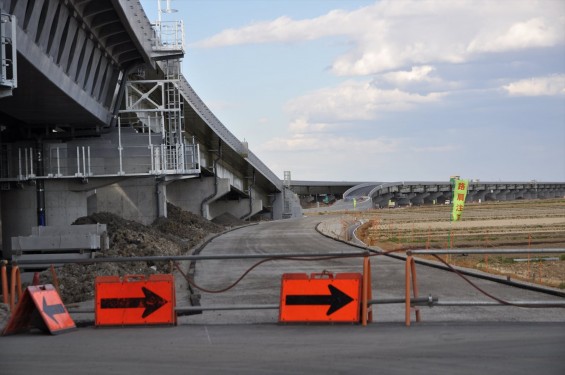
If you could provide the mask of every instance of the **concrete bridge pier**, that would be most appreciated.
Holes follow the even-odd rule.
[[[241,198],[236,200],[221,199],[214,202],[214,203],[210,208],[210,212],[211,216],[216,217],[227,212],[240,219],[245,220],[262,211],[263,207],[262,200],[254,198]]]
[[[497,200],[502,201],[512,200],[513,198],[513,197],[510,192],[510,190],[499,190],[497,194]]]
[[[525,196],[525,190],[523,189],[519,189],[521,190],[515,190],[514,193],[514,199],[525,199],[524,194]]]
[[[215,217],[211,212],[211,207],[213,203],[230,192],[230,180],[226,178],[217,178],[217,183],[215,177],[205,177],[176,181],[168,185],[167,194],[168,201],[184,210],[199,214],[210,221]]]
[[[88,204],[88,215],[97,212],[109,212],[120,216],[125,219],[139,222],[145,225],[151,224],[157,217],[166,215],[166,204],[163,208],[163,200],[166,199],[166,190],[165,186],[160,184],[154,177],[138,177],[134,178],[130,178],[98,188],[94,188],[90,190]]]
[[[474,191],[470,191],[467,195],[467,202],[480,202],[478,201],[484,202],[485,200],[485,195],[487,194],[486,190],[476,190]]]
[[[450,191],[442,191],[440,195],[437,198],[437,203],[440,204],[445,204],[445,202],[452,199],[453,197],[453,193]]]
[[[429,193],[424,199],[424,203],[429,204],[433,204],[434,202],[437,203],[439,197],[443,195],[443,192],[432,192],[434,193]]]
[[[391,193],[387,193],[372,199],[374,200],[373,201],[373,206],[377,208],[381,208],[386,207],[388,206],[388,202],[393,196],[393,194]]]
[[[431,194],[432,193],[422,193],[418,194],[410,200],[413,205],[423,205],[426,201],[426,200]]]
[[[496,190],[489,190],[491,191],[487,191],[485,195],[485,201],[494,201],[498,200],[498,191]]]

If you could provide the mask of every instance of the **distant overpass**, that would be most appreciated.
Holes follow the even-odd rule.
[[[412,181],[390,182],[365,182],[361,183],[340,181],[336,182],[326,181],[291,181],[290,188],[301,197],[308,196],[333,195],[342,200],[339,204],[343,206],[353,206],[354,199],[360,203],[355,208],[364,209],[386,207],[390,201],[397,205],[417,205],[438,203],[442,204],[451,199],[452,193],[452,188],[449,181]],[[518,182],[494,182],[470,181],[467,201],[502,201],[520,199],[536,199],[559,198],[565,197],[565,182],[540,182],[536,181]]]
[[[290,185],[291,190],[295,193],[302,196],[309,195],[335,195],[341,198],[345,192],[353,187],[366,183],[364,182],[338,181],[318,181],[296,180],[291,180]]]
[[[76,218],[104,210],[146,224],[167,213],[167,202],[211,219],[226,213],[245,219],[260,217],[276,219],[298,215],[297,203],[278,177],[219,121],[194,91],[180,70],[180,60],[184,55],[184,34],[182,21],[150,22],[138,0],[0,0],[2,22],[0,29],[0,206],[3,254],[9,254],[11,237],[29,235],[33,226],[62,226],[71,224]]]

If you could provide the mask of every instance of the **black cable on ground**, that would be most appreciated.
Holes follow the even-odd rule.
[[[293,261],[314,261],[329,260],[347,258],[354,258],[365,257],[362,255],[344,255],[340,256],[333,256],[312,258],[292,257],[279,257],[281,256],[266,258],[259,261],[254,264],[249,268],[235,281],[231,284],[224,288],[216,290],[213,290],[202,287],[197,284],[196,283],[191,276],[183,272],[177,262],[174,262],[175,266],[183,276],[188,283],[193,287],[203,292],[207,293],[216,294],[225,292],[233,288],[238,284],[254,269],[260,265],[267,262],[272,261],[280,260]],[[367,255],[370,256],[380,255],[381,254]]]
[[[442,263],[461,278],[478,291],[484,295],[504,305],[509,306],[529,308],[565,308],[565,305],[543,304],[539,304],[534,305],[530,304],[516,304],[501,299],[489,293],[481,288],[470,280],[464,275],[439,256],[433,253],[432,256]]]
[[[216,294],[225,292],[233,288],[237,285],[254,269],[260,265],[267,262],[276,260],[299,261],[312,261],[329,260],[345,258],[361,258],[366,256],[373,257],[383,255],[389,255],[396,252],[406,251],[399,249],[384,251],[380,251],[369,248],[351,244],[341,240],[336,240],[355,247],[367,250],[371,254],[365,255],[351,255],[333,256],[313,258],[289,257],[274,257],[266,258],[255,263],[242,274],[236,281],[224,288],[216,290],[211,290],[200,286],[194,281],[193,277],[188,275],[181,270],[179,264],[174,262],[175,266],[191,286],[203,292],[207,293]],[[450,270],[460,277],[475,289],[487,297],[496,301],[503,305],[510,306],[528,308],[565,308],[563,305],[541,304],[531,305],[533,304],[515,304],[499,298],[487,292],[474,283],[459,271],[453,267],[436,254],[432,255],[446,266]],[[316,225],[316,230],[318,230]]]

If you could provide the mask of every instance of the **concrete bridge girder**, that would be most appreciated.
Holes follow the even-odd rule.
[[[45,213],[47,225],[68,225],[79,217],[102,211],[112,212],[127,219],[150,225],[158,216],[166,216],[167,201],[211,219],[225,212],[245,218],[264,212],[274,219],[299,215],[296,203],[288,205],[283,198],[283,185],[279,178],[224,127],[198,97],[181,74],[179,81],[180,91],[188,119],[186,132],[203,145],[199,152],[204,156],[198,166],[198,172],[171,173],[167,168],[153,168],[153,162],[158,163],[152,152],[136,152],[126,149],[141,146],[136,144],[125,144],[123,130],[119,147],[114,150],[88,136],[115,136],[114,116],[120,108],[121,90],[135,68],[142,66],[154,68],[143,72],[155,79],[162,79],[164,69],[153,59],[167,58],[167,53],[157,56],[153,48],[155,33],[139,2],[127,0],[0,0],[0,10],[15,16],[21,79],[17,91],[0,102],[0,117],[14,118],[7,126],[24,127],[50,135],[39,142],[21,135],[8,142],[25,142],[30,155],[29,166],[41,165],[46,173],[36,174],[27,172],[0,177],[9,184],[9,190],[0,192],[3,244],[10,244],[9,237],[29,234],[29,228],[37,225],[39,192],[43,190],[45,206],[39,208]],[[82,150],[82,164],[79,150],[75,158],[77,174],[69,166],[73,159],[71,147]],[[214,161],[223,143],[224,153],[217,168]],[[113,151],[120,151],[119,163],[111,161]],[[56,151],[56,159],[44,157]],[[46,188],[35,188],[40,182]],[[94,152],[93,143],[100,149]],[[10,143],[10,152],[16,144]],[[9,252],[9,245],[2,249]],[[215,164],[208,170],[200,170]],[[181,57],[177,50],[175,58]],[[150,146],[158,143],[149,141]],[[88,168],[84,168],[86,158]]]
[[[19,74],[19,84],[13,98],[8,98],[2,102],[2,109],[12,117],[30,124],[61,124],[81,126],[90,125],[103,125],[110,120],[111,112],[116,104],[114,89],[127,66],[136,61],[150,63],[149,55],[142,49],[135,49],[135,39],[120,20],[121,4],[106,0],[91,1],[33,0],[0,0],[2,10],[16,16],[18,54],[25,58],[17,61],[23,65],[17,69],[27,74]],[[126,59],[121,54],[123,50],[106,47],[104,36],[109,33],[124,35],[127,42],[119,47],[129,51],[130,47],[137,50]],[[110,17],[113,22],[98,17],[103,10],[106,18]],[[150,31],[151,27],[147,19],[146,30]],[[36,83],[49,81],[50,85]],[[110,27],[111,31],[106,31],[106,27]]]

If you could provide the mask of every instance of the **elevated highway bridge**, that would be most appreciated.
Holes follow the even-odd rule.
[[[125,218],[147,224],[167,214],[167,202],[211,219],[226,213],[244,219],[260,216],[275,219],[294,215],[292,195],[275,174],[222,124],[197,95],[180,70],[180,59],[184,54],[184,34],[182,22],[150,21],[137,0],[0,0],[1,17],[0,122],[0,203],[3,257],[9,258],[12,237],[29,235],[33,226],[69,226],[76,218],[102,211],[115,213]]]
[[[331,195],[339,200],[335,208],[352,208],[354,199],[356,200],[355,209],[366,209],[387,207],[391,202],[396,206],[408,205],[436,204],[443,204],[452,199],[453,190],[449,181],[411,181],[389,182],[351,182],[343,181],[339,182],[323,181],[291,181],[290,188],[304,200],[304,197],[315,197]],[[467,201],[502,201],[520,199],[540,199],[565,197],[565,182],[540,182],[536,181],[518,182],[494,182],[470,181],[467,197]]]

